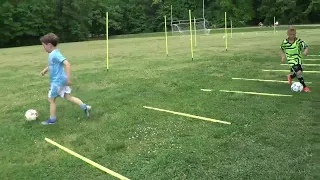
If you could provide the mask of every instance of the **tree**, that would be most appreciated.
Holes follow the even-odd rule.
[[[171,4],[173,8],[173,20],[189,19],[188,9],[192,10],[192,17],[202,18],[202,0],[107,0],[30,0],[26,1],[20,0],[9,0],[1,2],[0,7],[0,47],[6,47],[39,44],[39,38],[46,33],[53,32],[57,34],[63,42],[78,41],[86,40],[90,37],[96,37],[105,34],[106,23],[105,14],[109,11],[109,35],[149,32],[163,31],[163,23],[165,14],[170,21]],[[232,19],[234,26],[249,25],[257,25],[261,20],[265,24],[272,25],[274,16],[283,24],[308,23],[320,22],[320,5],[319,0],[213,0],[204,0],[205,4],[205,18],[211,22],[215,27],[224,27],[224,12],[227,12],[228,20]]]

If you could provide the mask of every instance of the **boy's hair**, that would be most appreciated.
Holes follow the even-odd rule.
[[[51,44],[54,46],[57,46],[59,38],[58,37],[58,36],[53,33],[49,33],[45,35],[40,38],[41,43],[48,44],[50,43]]]
[[[296,33],[296,29],[291,25],[291,27],[290,25],[287,31],[287,35],[288,34],[292,32]]]

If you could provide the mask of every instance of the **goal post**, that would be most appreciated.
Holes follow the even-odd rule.
[[[179,19],[183,17],[173,17],[173,8],[172,4],[170,7],[171,11],[171,16],[170,21],[171,31],[172,35],[183,35],[187,34],[186,35],[190,33],[190,27],[189,18],[188,20],[186,15],[185,17],[186,19]],[[210,25],[206,18],[205,17],[205,0],[202,0],[202,18],[200,14],[199,14],[195,17],[192,18],[192,26],[195,26],[191,29],[195,30],[196,29],[198,34],[200,35],[204,34],[206,35],[210,34],[210,29],[208,28]]]
[[[171,21],[172,35],[186,35],[190,34],[190,24],[189,20],[177,20],[175,21]],[[191,18],[192,25],[196,27],[191,28],[193,32],[196,29],[198,35],[206,35],[210,34],[210,29],[207,28],[208,24],[208,21],[204,18],[197,18],[199,19],[193,18],[192,20]]]

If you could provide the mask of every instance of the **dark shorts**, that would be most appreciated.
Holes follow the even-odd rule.
[[[290,72],[295,72],[295,73],[299,71],[303,72],[303,69],[301,64],[296,64],[298,65],[293,65],[290,70],[292,71]]]

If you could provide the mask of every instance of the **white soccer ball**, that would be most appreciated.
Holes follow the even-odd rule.
[[[37,119],[39,115],[39,114],[36,110],[32,109],[30,109],[25,112],[25,117],[27,121],[32,121]]]
[[[296,82],[292,84],[291,87],[291,91],[296,92],[301,92],[303,90],[303,86],[300,82]]]

